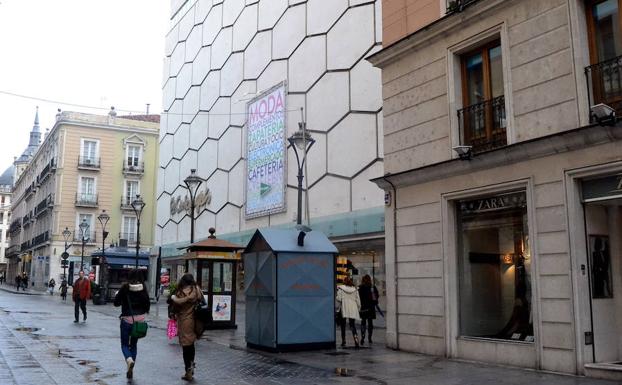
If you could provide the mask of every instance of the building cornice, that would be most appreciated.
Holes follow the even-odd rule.
[[[391,190],[393,185],[397,187],[410,186],[467,174],[517,163],[525,161],[582,149],[593,146],[605,144],[622,140],[622,124],[618,123],[614,126],[608,126],[590,125],[513,144],[497,149],[475,155],[469,160],[462,160],[458,158],[413,169],[394,174],[387,174],[382,177],[370,180],[384,190]]]
[[[398,60],[412,51],[430,44],[430,42],[447,34],[456,30],[464,28],[464,23],[468,23],[471,19],[475,19],[479,18],[481,14],[507,4],[510,0],[491,0],[487,1],[477,1],[466,8],[461,12],[453,12],[442,17],[434,21],[418,30],[387,46],[381,50],[365,58],[376,67],[382,68]]]

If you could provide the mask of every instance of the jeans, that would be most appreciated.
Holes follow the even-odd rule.
[[[75,309],[74,307],[75,319],[77,321],[79,321],[79,310],[81,309],[82,311],[84,320],[85,320],[87,315],[86,308],[86,299],[83,300],[79,298],[78,298],[76,299],[75,300]]]
[[[121,319],[120,326],[120,333],[121,349],[125,359],[131,357],[135,362],[137,355],[137,345],[138,339],[129,335],[132,329],[132,324],[128,323]]]

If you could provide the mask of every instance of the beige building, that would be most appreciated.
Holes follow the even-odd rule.
[[[9,167],[0,177],[0,276],[6,275],[6,277],[10,277],[7,272],[7,261],[5,256],[8,248],[9,239],[8,232],[10,222],[11,208],[11,200],[13,168]]]
[[[102,248],[103,230],[97,218],[104,210],[111,217],[105,230],[109,233],[105,241],[106,245],[128,242],[129,248],[136,244],[137,219],[130,204],[139,193],[146,204],[141,216],[140,244],[143,249],[153,246],[156,170],[158,143],[159,115],[118,117],[112,109],[109,114],[104,116],[70,112],[59,112],[53,128],[45,134],[43,142],[28,157],[27,166],[18,171],[13,192],[13,215],[10,252],[13,262],[22,261],[16,271],[28,272],[34,288],[42,289],[51,277],[60,282],[63,271],[61,267],[61,255],[65,249],[63,230],[71,231],[68,264],[75,276],[80,271],[83,237],[79,225],[83,222],[89,225],[84,234],[84,269],[88,272],[91,268],[90,252]],[[37,147],[38,117],[31,135],[31,146]]]
[[[383,90],[385,176],[374,180],[390,197],[385,213],[387,274],[388,290],[387,343],[394,348],[438,355],[539,369],[621,379],[622,350],[622,129],[606,107],[589,108],[602,102],[620,112],[622,58],[620,6],[618,0],[597,1],[527,0],[449,1],[439,8],[439,1],[387,0],[383,2],[384,49],[367,59],[382,70]],[[425,6],[438,11],[435,15],[411,11]]]

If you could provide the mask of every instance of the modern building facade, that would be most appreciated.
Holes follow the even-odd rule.
[[[11,243],[9,256],[13,262],[22,262],[15,270],[28,272],[33,286],[38,289],[44,288],[47,281],[52,278],[59,282],[62,275],[61,257],[66,245],[63,233],[66,228],[71,234],[69,241],[69,261],[76,275],[82,266],[88,273],[91,263],[90,253],[102,247],[103,230],[97,218],[104,210],[111,217],[106,229],[109,234],[105,241],[106,245],[126,240],[130,245],[136,243],[137,219],[130,204],[139,193],[147,205],[141,215],[140,244],[145,247],[153,247],[153,230],[155,214],[155,189],[159,126],[157,116],[140,116],[118,117],[113,109],[109,114],[104,116],[72,112],[60,112],[54,125],[18,175],[13,191],[13,219],[10,226]],[[83,233],[80,226],[84,221],[88,226]],[[39,132],[37,118],[33,132]],[[39,140],[34,136],[31,145]]]
[[[308,192],[308,210],[303,206],[303,217],[316,230],[325,232],[351,262],[357,280],[364,274],[373,275],[380,289],[384,290],[384,223],[383,192],[368,180],[382,175],[381,73],[363,58],[380,49],[380,1],[269,0],[253,1],[231,0],[217,1],[172,1],[172,25],[166,39],[163,87],[163,116],[160,135],[160,161],[156,244],[161,245],[164,263],[173,268],[172,280],[183,267],[178,247],[186,245],[190,238],[190,213],[184,180],[193,168],[205,181],[198,192],[208,196],[196,212],[195,240],[205,239],[211,226],[219,237],[245,246],[256,228],[294,226],[297,215],[297,159],[286,138],[298,130],[302,119],[315,142],[308,154],[303,189]],[[273,123],[274,135],[267,139],[261,129]],[[275,163],[260,163],[271,158]],[[264,184],[262,177],[273,178]]]
[[[620,379],[616,365],[622,358],[622,129],[606,107],[589,108],[603,102],[618,113],[620,60],[620,4],[616,1],[449,1],[440,8],[438,1],[383,1],[385,48],[368,59],[383,71],[385,176],[374,180],[392,197],[386,211],[387,269],[388,295],[387,341],[391,347],[437,355],[562,372]],[[435,12],[410,12],[421,7]]]

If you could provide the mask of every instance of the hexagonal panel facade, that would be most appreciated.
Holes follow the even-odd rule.
[[[245,219],[246,139],[246,104],[256,96],[285,80],[287,87],[285,123],[288,136],[297,130],[302,106],[308,129],[317,141],[308,156],[307,178],[303,182],[309,190],[309,211],[312,218],[383,206],[383,193],[368,180],[382,174],[382,106],[380,73],[363,58],[381,47],[378,33],[380,1],[314,0],[197,0],[166,36],[163,87],[163,103],[165,111],[162,118],[158,189],[158,210],[156,235],[163,246],[188,239],[188,216],[181,213],[172,218],[169,213],[170,199],[186,195],[183,180],[194,166],[210,190],[212,199],[196,218],[195,240],[206,238],[208,227],[216,227],[218,234],[233,233],[259,227],[290,223],[295,220],[297,203],[297,165],[292,149],[287,150],[286,212],[252,219]]]

